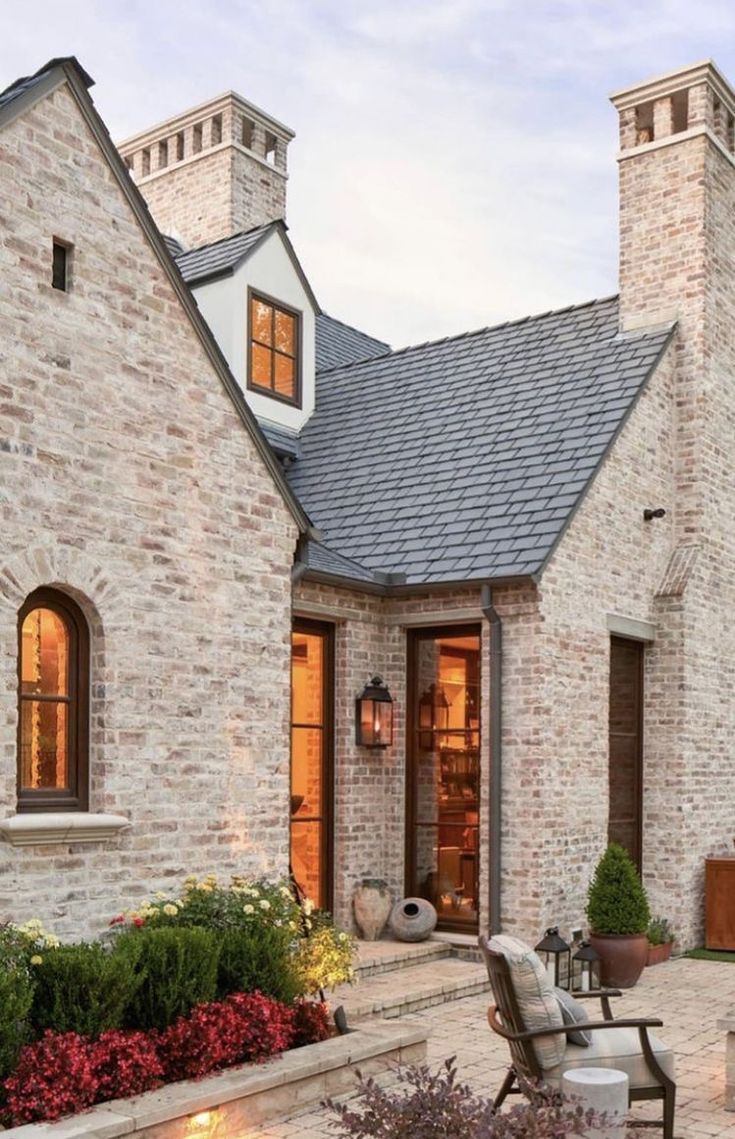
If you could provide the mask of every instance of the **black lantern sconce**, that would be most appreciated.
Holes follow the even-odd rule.
[[[450,706],[443,689],[440,685],[433,683],[422,695],[419,701],[419,746],[422,750],[429,751],[435,750],[437,733],[447,732],[448,727]]]
[[[569,987],[571,978],[571,951],[570,947],[559,934],[558,926],[547,929],[543,938],[535,947],[535,951],[540,955],[545,966],[549,980],[556,987]]]
[[[393,727],[393,700],[387,688],[379,676],[374,676],[356,701],[356,743],[360,746],[372,748],[386,748],[392,745]]]
[[[600,957],[588,941],[581,941],[576,953],[572,956],[572,990],[586,992],[595,991],[600,988]]]

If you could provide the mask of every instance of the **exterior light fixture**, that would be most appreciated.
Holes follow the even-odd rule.
[[[585,992],[594,991],[600,988],[599,969],[599,956],[593,947],[586,941],[581,941],[576,953],[572,956],[572,990]]]
[[[559,936],[559,930],[557,926],[547,929],[543,938],[535,947],[535,951],[540,955],[546,968],[547,975],[551,984],[557,987],[569,987],[571,972],[571,953],[570,946]]]
[[[392,744],[393,728],[393,700],[387,688],[379,676],[374,676],[356,701],[356,743],[360,746],[374,748],[387,748]]]
[[[433,683],[421,696],[419,702],[419,746],[422,750],[429,751],[435,750],[437,733],[447,732],[450,706],[443,689],[440,685]]]
[[[643,515],[644,521],[650,521],[656,519],[660,519],[666,516],[666,510],[663,508],[644,508]]]

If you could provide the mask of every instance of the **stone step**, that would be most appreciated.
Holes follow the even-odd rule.
[[[389,940],[370,942],[358,941],[358,957],[356,967],[358,979],[363,980],[368,977],[404,969],[453,956],[452,945],[442,940],[429,939],[419,943],[408,943]]]
[[[446,1003],[489,990],[489,982],[485,968],[471,961],[464,961],[451,956],[433,958],[427,962],[360,978],[354,986],[340,986],[329,999],[333,1008],[343,1003],[349,1024],[369,1016],[395,1018],[431,1006]]]

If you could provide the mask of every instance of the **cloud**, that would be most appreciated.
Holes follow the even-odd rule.
[[[735,38],[729,4],[703,0],[695,8],[678,0],[625,3],[570,0],[351,0],[70,0],[64,2],[4,0],[0,20],[0,80],[10,81],[55,55],[75,52],[97,81],[93,95],[114,136],[119,138],[232,87],[297,130],[290,150],[289,219],[293,238],[322,305],[333,313],[397,344],[430,338],[612,292],[616,287],[616,123],[606,96],[614,88],[716,53],[725,73],[735,74]]]

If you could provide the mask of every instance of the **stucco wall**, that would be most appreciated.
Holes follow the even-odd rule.
[[[75,595],[88,617],[92,637],[91,810],[125,814],[133,826],[108,844],[0,848],[0,919],[38,916],[64,936],[103,926],[116,911],[187,872],[286,871],[288,855],[288,761],[290,570],[297,533],[294,522],[67,90],[63,86],[0,131],[3,210],[0,238],[0,391],[0,474],[2,526],[0,569],[0,816],[13,815],[16,803],[16,613],[27,593],[48,583]],[[67,294],[51,289],[51,235],[73,243],[71,290]]]

